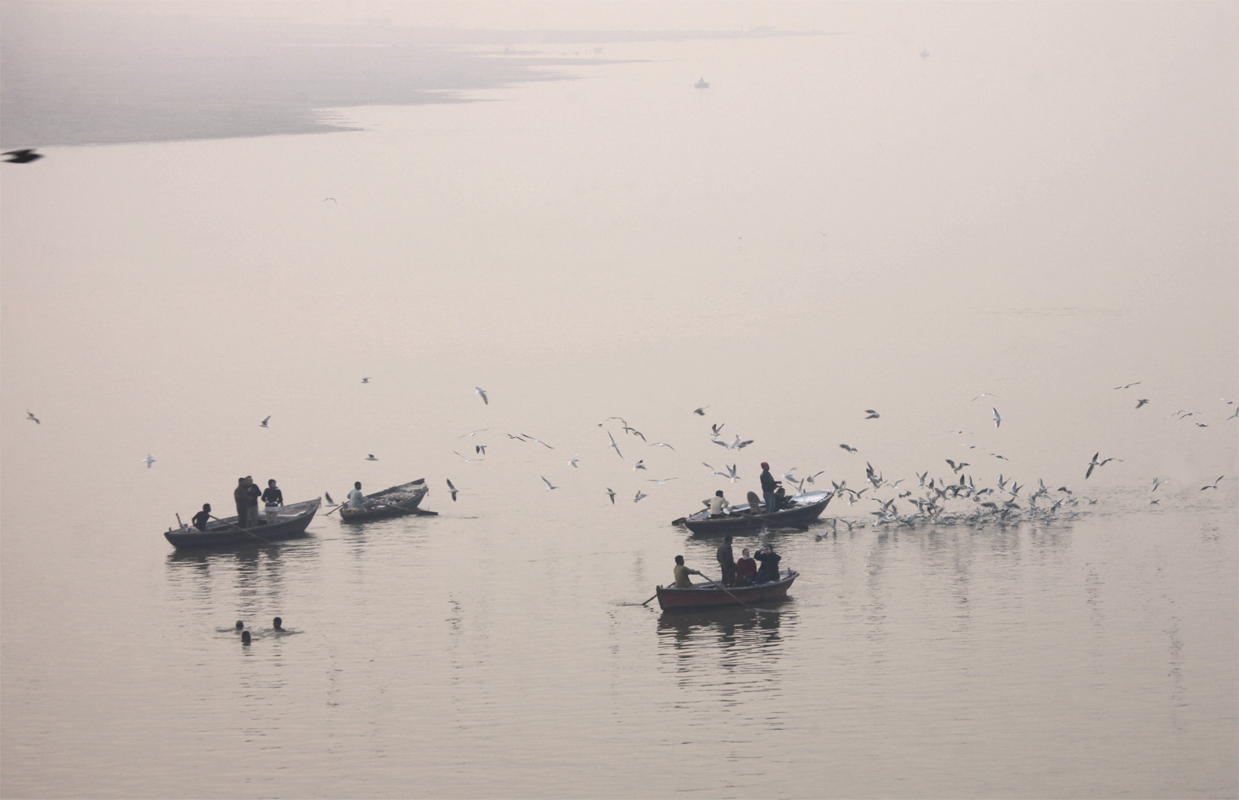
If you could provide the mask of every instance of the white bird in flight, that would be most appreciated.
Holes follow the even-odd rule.
[[[41,424],[40,420],[31,412],[27,411],[27,420],[36,422],[36,424]]]
[[[579,468],[579,453],[572,458],[571,458],[569,462],[571,466],[575,468]]]
[[[662,479],[647,479],[648,482],[655,482],[660,485],[664,485],[667,481],[678,479],[673,477],[672,478]]]
[[[839,444],[840,448],[844,449],[850,453],[858,452],[858,449],[850,446],[846,444]]]
[[[152,466],[156,459],[154,459],[153,455],[149,454],[143,460],[149,469]]]
[[[633,469],[636,470],[638,469],[645,470],[646,468],[644,464],[643,459],[641,459],[634,465]]]
[[[480,387],[475,387],[476,393],[483,399],[484,403],[488,405],[489,401],[485,390]]]
[[[378,459],[372,454],[368,454],[365,460],[370,461],[377,461]]]
[[[269,422],[271,415],[266,416],[260,423],[260,427],[269,428]]]
[[[875,410],[869,409],[865,411],[866,415],[865,419],[876,419],[881,417],[881,414]]]
[[[540,476],[546,485],[546,490],[552,490],[560,487],[555,486],[548,480],[544,477]]]
[[[459,491],[452,483],[450,479],[446,479],[447,486],[449,487],[449,492],[451,496],[452,501],[455,502]]]
[[[697,415],[704,416],[705,414],[705,409],[710,406],[705,406],[694,409],[693,413]]]
[[[608,487],[606,490],[609,497],[613,505],[615,502],[616,493]]]
[[[371,379],[370,377],[364,377],[360,380],[363,384],[367,384],[370,383]]]
[[[996,428],[1000,426],[1003,420],[996,408],[992,408]]]
[[[1113,387],[1115,390],[1127,389],[1133,386],[1138,385],[1142,382],[1138,381],[1124,385],[1115,387]]]
[[[622,454],[619,449],[618,446],[610,432],[608,430],[608,436],[610,440],[610,447],[615,449],[616,453],[622,458],[623,458]]]
[[[642,499],[646,497],[647,495],[639,490],[634,498],[634,503],[638,502]]]

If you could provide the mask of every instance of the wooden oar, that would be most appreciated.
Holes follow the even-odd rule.
[[[211,519],[218,521],[230,527],[247,534],[267,544],[274,544],[270,541],[265,539],[250,531],[218,518],[212,515],[209,515]]]
[[[740,604],[745,607],[758,613],[771,614],[778,615],[777,611],[759,609],[745,603],[738,597],[731,592],[720,582],[714,580],[702,574],[707,580],[716,585]]]
[[[657,598],[657,591],[656,594],[640,605],[644,606],[647,606],[649,602],[650,602]]]

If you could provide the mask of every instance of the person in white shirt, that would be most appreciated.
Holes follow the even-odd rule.
[[[356,510],[363,510],[366,499],[361,490],[362,486],[360,482],[355,482],[353,490],[349,492],[347,498],[351,509]]]
[[[722,490],[717,490],[714,497],[709,500],[709,509],[711,517],[723,516],[725,510],[729,505],[725,498]]]

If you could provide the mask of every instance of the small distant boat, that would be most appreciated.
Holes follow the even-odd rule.
[[[238,526],[239,520],[236,516],[208,523],[207,530],[201,531],[194,527],[186,525],[179,529],[171,529],[164,534],[167,540],[178,549],[210,547],[220,545],[253,544],[270,543],[304,536],[309,525],[320,506],[321,500],[316,499],[281,507],[276,521],[243,529]],[[265,509],[259,512],[262,519],[266,519]]]
[[[672,524],[681,524],[695,534],[720,534],[780,526],[801,527],[819,517],[833,497],[833,492],[821,491],[794,495],[785,501],[788,506],[773,513],[762,513],[760,504],[754,507],[749,504],[743,504],[731,507],[729,513],[718,517],[711,517],[706,509],[676,521]]]
[[[741,605],[764,601],[785,599],[792,584],[799,573],[793,570],[781,570],[779,581],[742,587],[732,587],[725,590],[718,584],[712,581],[694,584],[692,588],[658,587],[656,591],[659,604],[663,610],[698,609]]]
[[[709,88],[710,84],[703,79],[705,78],[700,78],[698,82],[695,84],[695,88],[704,89]]]
[[[436,515],[437,512],[426,511],[417,508],[429,490],[423,478],[390,488],[366,496],[363,509],[354,510],[346,504],[340,507],[340,516],[342,521],[348,523],[358,523],[416,514],[425,515]]]

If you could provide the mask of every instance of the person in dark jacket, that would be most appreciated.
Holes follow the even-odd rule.
[[[263,491],[254,483],[252,476],[246,476],[246,490],[248,501],[248,520],[250,525],[255,526],[259,524],[260,520],[258,509],[258,503]]]
[[[781,556],[773,551],[772,545],[767,544],[753,556],[756,561],[760,562],[760,566],[754,580],[755,583],[773,582],[779,580],[779,563]]]
[[[236,507],[238,519],[238,527],[243,528],[248,527],[249,519],[248,515],[249,503],[249,497],[247,489],[247,480],[244,476],[238,479],[238,484],[234,492],[234,499]]]
[[[762,471],[760,475],[761,486],[764,497],[766,513],[772,513],[778,509],[778,501],[775,493],[780,483],[775,480],[770,471],[768,463],[762,461],[761,465]]]
[[[194,527],[201,531],[206,531],[211,514],[211,507],[209,503],[203,505],[202,510],[193,517],[192,522]]]
[[[735,586],[736,568],[731,544],[733,539],[730,535],[726,535],[717,550],[717,558],[722,573],[721,578],[722,584],[726,587]]]
[[[279,510],[284,504],[283,502],[282,491],[277,487],[275,478],[268,481],[268,487],[262,493],[261,498],[264,503],[264,508],[266,523],[269,525],[276,523]]]

